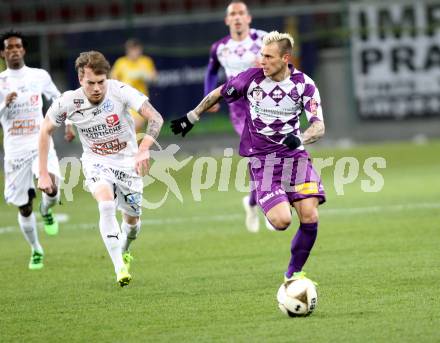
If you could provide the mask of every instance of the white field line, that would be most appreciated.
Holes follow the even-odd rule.
[[[423,209],[440,209],[440,203],[417,203],[413,204],[399,204],[387,206],[378,206],[347,208],[328,209],[324,207],[319,210],[320,214],[327,215],[349,215],[373,213],[384,212],[394,212],[409,211]],[[227,215],[203,216],[180,217],[157,219],[142,219],[142,223],[145,225],[159,225],[170,224],[189,223],[212,222],[230,222],[244,219],[244,213],[232,213]],[[64,223],[62,229],[68,228],[71,229],[92,229],[97,228],[99,222],[93,223],[84,223],[76,224],[68,222],[69,218],[68,214],[58,214],[57,217],[60,223]],[[4,227],[0,227],[0,235],[18,230],[18,226],[6,226]]]

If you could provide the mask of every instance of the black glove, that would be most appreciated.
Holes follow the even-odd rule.
[[[286,145],[289,149],[294,150],[298,148],[298,147],[302,145],[302,141],[301,141],[300,137],[297,136],[290,133],[286,135],[286,136],[282,142],[282,144]]]
[[[187,117],[187,115],[186,115],[182,117],[171,121],[171,129],[174,134],[177,135],[181,133],[183,138],[194,126]]]

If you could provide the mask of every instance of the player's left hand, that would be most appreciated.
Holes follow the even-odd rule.
[[[171,128],[173,132],[175,135],[182,134],[182,137],[186,137],[184,136],[192,129],[194,125],[191,123],[187,116],[188,115],[186,115],[182,117],[171,121]]]
[[[150,154],[149,149],[139,149],[135,157],[135,169],[138,175],[140,176],[144,176],[148,173],[149,167],[149,162]]]
[[[65,127],[65,131],[64,138],[67,142],[71,142],[76,136],[76,134],[73,128],[73,125],[70,124],[66,124]]]
[[[282,142],[282,144],[286,145],[289,149],[294,150],[298,148],[298,147],[302,145],[302,140],[300,136],[292,135],[294,134],[288,133]]]

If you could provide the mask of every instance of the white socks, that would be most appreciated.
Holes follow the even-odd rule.
[[[18,213],[18,221],[20,228],[29,244],[31,245],[33,251],[37,251],[43,254],[43,249],[40,244],[38,238],[37,226],[35,214],[33,212],[29,217],[25,217]]]
[[[137,223],[133,225],[131,225],[127,223],[123,220],[121,227],[122,229],[123,234],[122,249],[122,253],[126,252],[129,248],[129,247],[132,242],[132,241],[136,239],[140,231],[141,225],[141,223],[140,218]]]
[[[124,265],[121,252],[121,247],[123,236],[120,230],[119,224],[116,218],[116,206],[114,201],[102,201],[98,203],[100,218],[99,223],[100,231],[101,235],[108,252],[114,265],[115,270],[116,274]]]
[[[56,195],[52,197],[47,194],[43,192],[42,193],[41,211],[43,215],[47,215],[49,208],[53,207],[58,201],[59,203],[59,194],[60,194],[59,190],[58,190]]]

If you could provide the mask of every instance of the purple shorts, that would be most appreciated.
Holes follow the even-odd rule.
[[[251,188],[256,189],[258,203],[265,214],[276,205],[282,202],[287,201],[291,204],[296,201],[312,197],[318,198],[320,205],[326,201],[324,189],[320,177],[314,169],[309,154],[305,151],[301,151],[290,157],[275,158],[275,154],[271,154],[264,157],[251,157],[249,167],[251,183]]]
[[[246,111],[248,110],[248,106],[247,103],[244,99],[240,99],[236,101],[229,104],[229,111],[230,119],[234,129],[239,136],[241,136],[243,131],[246,117]]]

